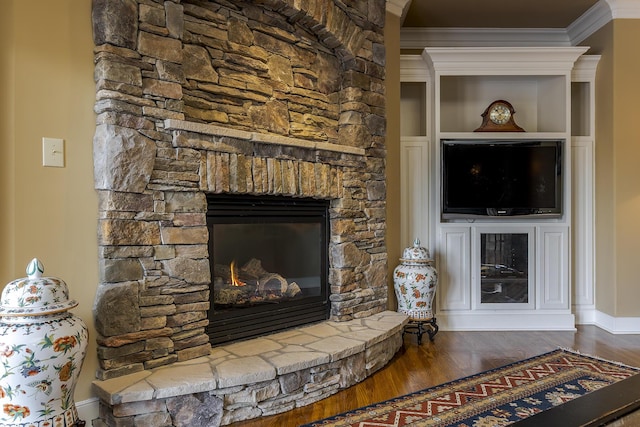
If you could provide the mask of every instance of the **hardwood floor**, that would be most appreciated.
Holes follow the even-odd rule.
[[[387,366],[359,384],[314,404],[273,416],[231,424],[232,427],[292,427],[384,400],[511,363],[561,347],[575,350],[581,353],[640,367],[640,335],[614,335],[594,326],[578,326],[577,332],[531,331],[521,332],[458,332],[440,331],[436,336],[434,342],[430,342],[426,336],[421,346],[417,345],[416,336],[406,335],[404,346]]]

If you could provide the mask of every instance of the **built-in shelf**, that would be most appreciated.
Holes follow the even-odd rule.
[[[571,109],[571,132],[572,136],[590,136],[590,100],[591,86],[589,82],[571,82],[571,106],[577,106]]]
[[[424,49],[421,63],[416,54],[401,57],[402,155],[403,186],[402,197],[420,197],[421,204],[403,202],[403,236],[420,231],[422,241],[428,242],[435,257],[440,279],[437,295],[436,312],[441,328],[450,330],[527,329],[566,330],[575,328],[572,297],[587,303],[593,295],[589,288],[573,290],[572,275],[577,267],[581,278],[588,276],[589,249],[574,247],[584,241],[571,233],[574,223],[579,225],[580,233],[589,228],[591,219],[588,214],[571,212],[573,207],[590,209],[586,198],[592,184],[576,184],[576,180],[589,178],[589,170],[571,160],[575,151],[581,162],[589,159],[593,133],[593,83],[597,58],[583,57],[589,47],[437,47]],[[555,218],[504,218],[490,217],[470,220],[442,218],[440,205],[441,143],[442,139],[551,139],[563,141],[562,156],[563,215]],[[515,233],[527,234],[528,274],[525,281],[513,282],[527,294],[519,301],[497,298],[495,302],[481,292],[505,289],[482,280],[481,235]],[[514,120],[526,132],[474,132],[482,123],[481,115],[490,103],[500,99],[508,101],[515,109]],[[429,163],[421,165],[419,159],[427,159]],[[585,243],[592,245],[587,232]],[[571,194],[575,185],[578,195]],[[425,187],[425,173],[429,182]]]
[[[422,56],[429,66],[435,86],[435,135],[444,132],[471,132],[481,124],[481,114],[492,101],[503,99],[511,103],[517,112],[514,116],[517,123],[528,132],[569,133],[571,71],[576,61],[589,48],[583,47],[504,47],[500,48],[426,48]]]
[[[401,136],[427,136],[427,130],[425,118],[427,113],[426,82],[403,82],[401,85],[401,101],[400,105],[401,111],[400,119],[401,129]]]
[[[509,101],[515,109],[514,117],[517,124],[528,132],[566,132],[567,114],[566,85],[566,75],[542,76],[493,76],[441,76],[440,81],[439,114],[440,132],[473,132],[482,122],[481,115],[490,103],[500,99]]]

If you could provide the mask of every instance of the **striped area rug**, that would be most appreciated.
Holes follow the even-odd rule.
[[[580,354],[567,350],[556,350],[538,356],[420,391],[301,426],[306,427],[404,427],[413,426],[462,427],[499,427],[512,424],[640,373],[640,369]]]

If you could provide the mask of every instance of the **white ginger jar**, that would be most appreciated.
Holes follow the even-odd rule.
[[[76,301],[70,300],[67,285],[60,278],[42,277],[43,267],[38,259],[33,259],[26,269],[28,277],[11,281],[3,290],[0,303],[0,427],[80,427],[85,425],[85,421],[79,420],[74,400],[74,391],[86,353],[88,341],[88,331],[83,321],[67,311],[78,305]]]
[[[437,274],[428,250],[420,246],[420,239],[415,239],[413,246],[404,249],[400,264],[395,268],[393,277],[395,292],[398,304],[398,311],[407,315],[413,320],[420,321],[434,318],[432,305],[437,285]]]

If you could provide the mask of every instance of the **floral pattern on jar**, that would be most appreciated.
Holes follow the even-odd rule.
[[[427,320],[434,317],[432,304],[437,285],[437,273],[435,269],[432,265],[433,262],[429,255],[429,251],[420,246],[420,241],[416,239],[412,247],[406,248],[401,259],[401,264],[396,267],[393,275],[395,292],[398,303],[398,311],[407,315],[413,320]]]
[[[34,259],[32,263],[37,262],[39,269],[30,264],[27,270],[37,271],[27,279],[12,281],[3,292],[0,310],[0,427],[79,427],[85,424],[78,416],[74,400],[74,390],[86,353],[88,342],[88,331],[83,321],[66,310],[77,303],[69,300],[66,285],[60,279],[41,278],[42,269],[39,261]]]

